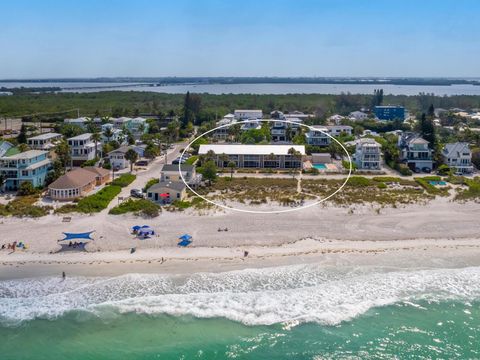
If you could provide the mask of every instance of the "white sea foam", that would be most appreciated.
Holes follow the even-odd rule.
[[[399,271],[375,268],[327,268],[314,265],[306,265],[261,269],[244,270],[224,273],[196,274],[189,276],[173,276],[150,274],[133,274],[110,278],[69,278],[65,281],[55,278],[48,278],[6,281],[0,282],[0,323],[5,325],[38,318],[54,318],[73,310],[94,312],[100,316],[113,311],[120,313],[133,312],[151,314],[188,315],[199,317],[222,317],[251,325],[285,323],[317,322],[323,324],[337,324],[364,313],[373,307],[382,306],[402,301],[413,302],[419,299],[443,300],[450,299],[474,300],[480,298],[480,268],[446,269]]]

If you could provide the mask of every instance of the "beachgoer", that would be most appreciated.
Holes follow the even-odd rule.
[[[62,275],[62,279],[65,280],[66,276],[66,274],[63,270]]]
[[[248,251],[244,251],[244,257],[247,257],[249,253]]]

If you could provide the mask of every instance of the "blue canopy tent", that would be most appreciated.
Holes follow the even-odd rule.
[[[147,226],[143,226],[137,231],[137,235],[140,237],[145,238],[143,239],[148,238],[152,235],[155,235],[155,232],[151,227]]]
[[[62,248],[58,251],[77,250],[86,251],[85,246],[87,241],[95,240],[90,236],[94,231],[82,233],[71,233],[63,232],[65,238],[57,241],[62,242],[69,241],[66,243],[60,244]],[[82,240],[78,242],[77,240]]]
[[[136,225],[132,227],[132,231],[135,233],[136,233],[143,228],[151,228],[147,225],[139,226],[140,225]]]
[[[181,236],[180,235],[179,240],[182,240],[176,245],[184,247],[188,246],[191,242],[192,236],[188,234],[185,234]]]

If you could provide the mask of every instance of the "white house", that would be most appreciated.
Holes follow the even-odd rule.
[[[122,145],[126,142],[127,138],[123,132],[123,130],[115,128],[113,124],[111,123],[106,123],[101,126],[102,131],[101,135],[101,139],[102,145],[111,141],[115,141]],[[111,136],[109,137],[106,136],[107,129],[110,129],[111,133]]]
[[[217,139],[221,139],[223,140],[227,138],[230,130],[230,126],[226,126],[226,125],[232,125],[238,122],[235,118],[233,114],[227,114],[223,119],[218,121],[216,124],[217,127],[221,126],[225,126],[226,127],[214,130],[212,136]]]
[[[57,133],[45,133],[37,136],[31,137],[27,139],[27,143],[30,148],[34,150],[49,150],[55,147],[58,142],[62,139],[62,135]]]
[[[381,169],[381,148],[380,144],[373,139],[369,138],[362,138],[355,141],[356,145],[354,157],[354,161],[358,169],[379,170]]]
[[[130,162],[125,157],[126,152],[130,149],[133,149],[137,154],[139,158],[144,157],[145,145],[131,145],[129,146],[122,146],[108,153],[109,161],[113,169],[117,170],[126,168],[130,166]]]
[[[454,143],[447,143],[442,150],[443,162],[451,168],[455,169],[455,171],[463,174],[467,174],[472,173],[474,169],[472,163],[472,155],[468,143],[462,142],[458,142]]]
[[[306,138],[307,144],[317,146],[327,146],[331,143],[331,138],[327,135],[329,132],[328,128],[324,126],[319,125],[315,125],[311,127],[315,130],[310,130],[305,134]]]
[[[76,125],[81,127],[85,129],[86,125],[89,121],[90,120],[85,117],[81,117],[77,118],[72,118],[64,119],[64,123],[67,124]]]
[[[235,109],[234,114],[235,119],[240,120],[259,119],[263,118],[263,114],[262,110],[236,110]]]
[[[343,134],[351,135],[353,128],[350,126],[339,125],[327,126],[316,125],[312,126],[315,130],[310,130],[306,135],[307,144],[311,145],[320,146],[328,146],[331,142],[332,139],[326,134],[328,134],[334,137],[339,136]]]
[[[368,114],[364,113],[366,112],[358,111],[354,111],[349,114],[349,118],[352,120],[364,120],[368,118]]]
[[[301,145],[238,145],[202,144],[199,149],[199,155],[206,155],[209,151],[213,151],[216,155],[216,162],[218,167],[227,167],[230,162],[235,163],[236,167],[243,168],[301,168],[303,156],[305,155],[305,146]],[[292,155],[291,151],[292,147],[296,153]]]
[[[331,126],[326,126],[330,135],[335,136],[333,137],[339,136],[343,134],[350,135],[352,135],[352,130],[354,129],[350,126],[346,125],[333,125]]]
[[[70,149],[70,153],[73,166],[80,166],[83,162],[95,159],[95,148],[97,145],[97,151],[101,150],[101,145],[99,144],[96,145],[92,138],[92,133],[86,133],[67,139]]]

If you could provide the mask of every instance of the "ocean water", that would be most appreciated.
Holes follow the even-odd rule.
[[[183,276],[148,274],[132,274],[110,278],[35,278],[0,282],[0,359],[317,359],[437,359],[480,359],[480,268],[402,270],[393,268],[363,267],[328,268],[311,264],[306,265]]]

